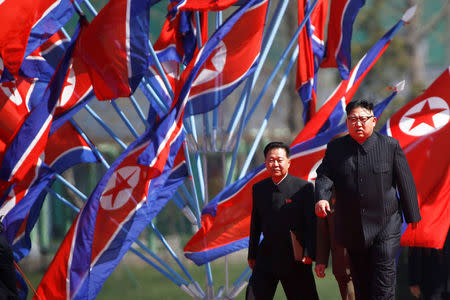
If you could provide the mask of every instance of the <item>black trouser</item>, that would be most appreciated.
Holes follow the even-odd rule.
[[[16,278],[14,266],[12,250],[5,237],[0,232],[0,300],[7,299],[17,299]]]
[[[318,299],[314,278],[311,265],[306,265],[301,263],[297,263],[293,270],[293,271],[285,275],[279,276],[275,275],[275,274],[262,271],[254,271],[249,281],[246,293],[246,300],[269,300],[273,299],[278,283],[280,280],[284,291],[288,300],[293,300],[297,299],[306,300],[314,300]]]
[[[357,300],[367,300],[372,299],[381,300],[394,299],[395,295],[396,275],[396,256],[399,250],[401,233],[401,215],[399,213],[392,216],[383,229],[376,237],[370,247],[361,250],[349,249],[349,253],[351,272]]]

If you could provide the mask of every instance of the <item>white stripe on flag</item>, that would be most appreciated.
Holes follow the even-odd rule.
[[[13,177],[22,164],[31,152],[42,136],[46,130],[49,126],[53,118],[52,114],[51,113],[47,118],[43,125],[36,136],[35,137],[32,142],[26,150],[22,155],[20,159],[15,166],[11,172],[10,176],[8,180],[12,180]]]

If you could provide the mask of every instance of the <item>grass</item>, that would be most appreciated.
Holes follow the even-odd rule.
[[[101,300],[119,300],[132,299],[136,300],[169,299],[174,299],[179,300],[191,298],[177,286],[156,270],[139,260],[132,254],[127,254],[124,259],[118,266],[106,281],[102,289],[96,299]],[[404,250],[399,259],[399,265],[397,271],[397,278],[396,299],[407,300],[412,300],[414,299],[410,293],[408,285],[407,262],[407,257]],[[316,283],[319,299],[328,300],[340,299],[338,287],[330,268],[326,270],[326,277],[323,279],[316,278]],[[224,286],[225,280],[225,268],[223,258],[211,263],[211,267],[215,285],[214,287],[216,294],[219,286]],[[230,260],[229,270],[230,286],[238,277],[245,268],[245,257]],[[205,289],[205,268],[196,266],[188,261],[185,265],[192,277]],[[43,272],[26,272],[26,274],[35,288],[36,288],[43,275]],[[274,299],[278,300],[285,299],[284,293],[280,284],[279,285]],[[241,300],[245,299],[245,290],[240,293],[236,299]],[[178,267],[171,265],[177,272],[184,275]],[[30,290],[28,299],[32,299],[32,293]]]
[[[132,299],[137,300],[168,299],[192,299],[185,292],[152,267],[126,263],[121,263],[106,281],[102,289],[96,299],[101,300],[116,300]],[[316,279],[316,284],[320,299],[339,299],[339,295],[338,288],[330,269],[324,279]],[[211,264],[216,294],[219,287],[224,285],[225,281],[225,269],[223,260],[219,260]],[[192,277],[197,280],[202,288],[205,289],[205,268],[196,266],[188,263],[187,268]],[[236,280],[245,267],[244,263],[230,263],[229,267],[230,281],[230,285]],[[29,274],[29,278],[35,288],[44,274],[38,272]],[[280,283],[274,299],[285,299],[284,293]],[[235,299],[243,300],[245,297],[245,288]],[[30,291],[28,299],[32,298],[32,292]],[[183,272],[174,267],[179,274]]]

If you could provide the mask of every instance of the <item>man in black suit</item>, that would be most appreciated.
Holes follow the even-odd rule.
[[[302,179],[289,175],[288,170],[290,165],[288,145],[278,142],[272,142],[267,145],[264,150],[266,168],[272,176],[253,185],[253,204],[251,220],[248,256],[248,262],[253,271],[246,294],[246,299],[273,299],[278,282],[280,281],[288,299],[318,299],[311,264],[314,256],[315,238],[314,191],[313,185]],[[294,232],[297,240],[302,244],[304,249],[302,261],[295,261],[294,256],[290,231]],[[264,238],[260,243],[261,232]]]
[[[414,180],[404,153],[395,139],[373,132],[377,121],[373,114],[373,103],[363,100],[349,102],[346,108],[349,135],[336,139],[329,143],[322,163],[317,170],[316,189],[316,216],[325,217],[330,210],[329,200],[334,186],[336,193],[335,222],[335,233],[337,242],[348,249],[352,276],[355,288],[356,299],[394,299],[396,272],[395,258],[400,245],[402,212],[407,223],[413,223],[413,229],[421,219],[418,204]]]
[[[14,261],[12,249],[3,233],[3,224],[0,218],[0,300],[14,300],[19,299],[18,297],[16,285],[16,276],[14,266]]]

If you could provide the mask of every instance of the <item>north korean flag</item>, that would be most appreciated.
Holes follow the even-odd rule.
[[[75,11],[72,0],[22,0],[20,1],[2,1],[0,8],[0,18],[2,21],[2,25],[0,29],[0,56],[6,69],[16,77],[18,75],[23,59],[29,55],[65,24],[72,16]]]
[[[24,60],[19,71],[19,75],[25,77],[32,78],[48,84],[52,77],[57,67],[70,43],[70,38],[66,37],[63,32],[60,30],[54,34],[45,42],[24,59]]]
[[[30,244],[29,235],[39,215],[40,208],[42,204],[41,194],[44,188],[52,183],[54,179],[53,175],[57,173],[60,174],[69,168],[77,164],[98,162],[97,158],[94,154],[88,143],[78,132],[71,123],[67,123],[57,131],[50,137],[47,145],[42,157],[44,161],[39,161],[35,169],[30,169],[22,181],[13,186],[0,208],[0,214],[6,216],[3,221],[7,228],[6,235],[9,241],[13,246],[16,261],[18,261],[28,253]],[[28,216],[33,209],[30,207],[35,207],[33,214],[32,223]],[[35,201],[40,201],[40,204],[36,204]],[[19,240],[22,240],[18,245]]]
[[[119,97],[128,97],[134,92],[142,78],[146,74],[149,63],[148,57],[150,52],[148,43],[149,35],[149,13],[151,4],[151,0],[111,0],[107,4],[81,34],[78,43],[77,50],[73,55],[80,57],[88,71],[97,99],[102,100],[107,100]]]
[[[230,30],[215,47],[211,54],[204,61],[198,60],[195,64],[201,64],[202,66],[195,78],[190,90],[189,99],[185,112],[186,116],[203,113],[212,110],[222,102],[247,76],[253,72],[257,64],[260,51],[268,1],[254,1],[254,3],[235,23],[227,22],[217,29],[217,33]]]
[[[321,63],[321,67],[326,68],[333,67],[337,67],[343,80],[348,80],[351,67],[351,44],[353,24],[360,9],[365,4],[366,0],[331,0],[330,14],[327,33],[326,52],[324,60]]]
[[[71,44],[47,88],[38,105],[35,106],[23,122],[13,140],[7,147],[2,160],[0,170],[0,179],[4,182],[19,182],[28,171],[36,166],[39,157],[44,150],[47,142],[50,128],[52,122],[55,109],[62,90],[62,86],[66,77],[67,71],[72,53],[74,44]],[[79,30],[78,26],[75,35],[77,37]]]
[[[319,68],[319,64],[322,59],[324,52],[324,31],[328,10],[328,0],[319,0],[301,32],[298,37],[299,41],[299,52],[297,65],[296,86],[297,91],[303,103],[303,117],[305,124],[309,121],[316,112],[317,95],[316,94],[316,75]],[[310,1],[298,1],[298,25],[302,22],[305,17],[305,13],[310,9],[311,5]]]
[[[198,24],[193,11],[179,11],[175,8],[180,2],[176,0],[172,0],[168,6],[168,14],[159,36],[153,47],[160,62],[166,62],[170,61],[180,63],[187,65],[191,60],[196,50],[198,50],[197,39],[198,32],[197,25],[200,29],[201,33],[201,44],[204,45],[208,36],[207,12],[200,13],[200,24]],[[151,57],[150,65],[154,65],[156,64]]]
[[[408,226],[401,239],[402,246],[442,248],[444,244],[450,224],[450,157],[447,152],[450,146],[450,68],[447,68],[429,87],[424,93],[411,101],[391,116],[383,130],[389,135],[398,140],[405,153],[415,180],[422,219],[415,230]]]
[[[312,138],[318,133],[333,113],[334,112],[342,113],[335,109],[340,105],[344,107],[349,103],[364,78],[385,51],[389,45],[391,40],[401,27],[413,17],[416,8],[414,7],[407,10],[400,21],[396,24],[378,40],[352,70],[348,79],[342,81],[320,108],[312,119],[308,122],[300,133],[294,140],[292,145],[295,145]]]
[[[138,158],[148,146],[156,141],[152,139],[152,132],[148,131],[129,146],[110,167],[97,186],[76,218],[42,280],[38,288],[36,299],[94,299],[100,290],[104,282],[134,241],[151,220],[153,211],[151,207],[154,199],[158,195],[173,167],[174,160],[184,139],[182,131],[167,145],[171,149],[160,177],[155,178],[155,173],[151,166],[138,164]]]

